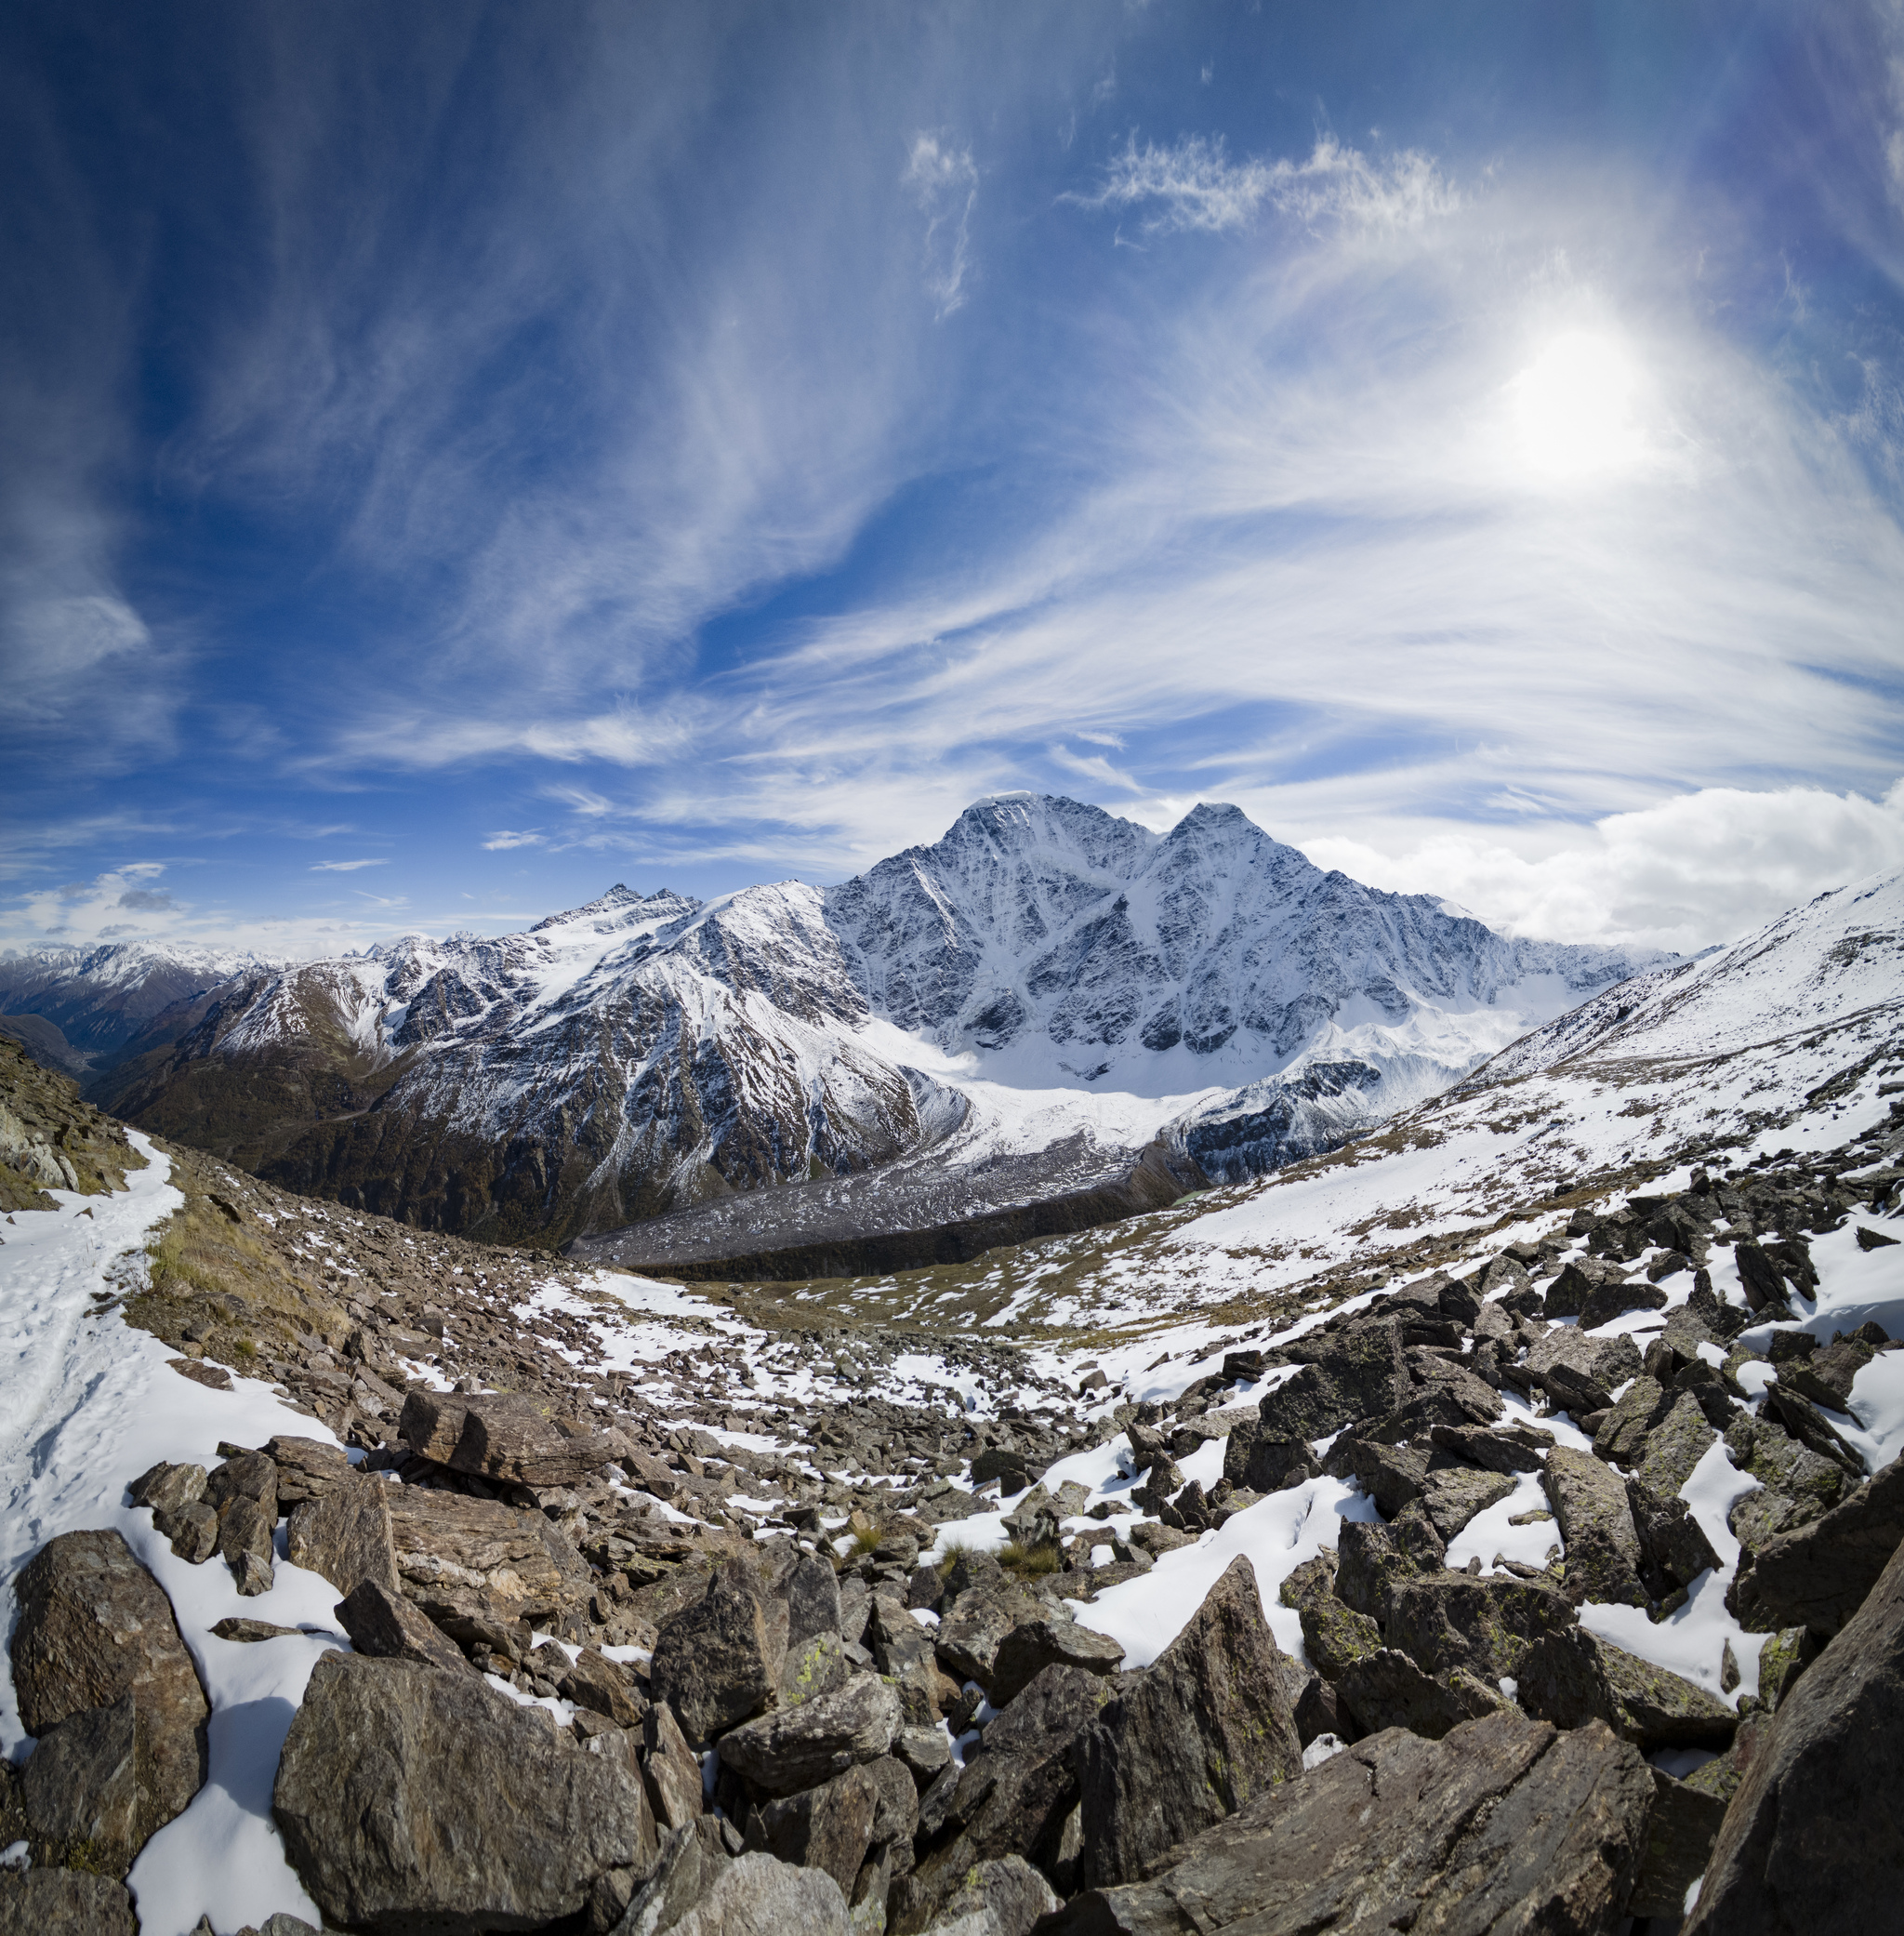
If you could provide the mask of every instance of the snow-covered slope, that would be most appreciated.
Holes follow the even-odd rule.
[[[930,1148],[946,1167],[970,1170],[1082,1137],[1085,1152],[1133,1153],[1160,1137],[1211,1176],[1245,1176],[1319,1147],[1446,1086],[1527,1029],[1663,957],[1507,939],[1427,898],[1381,894],[1316,868],[1229,807],[1198,807],[1166,837],[1076,802],[1020,795],[978,802],[933,846],[911,850],[826,893],[794,882],[751,888],[705,904],[618,887],[599,900],[501,939],[409,937],[367,954],[253,975],[231,985],[173,1055],[111,1099],[145,1123],[263,1164],[279,1182],[457,1228],[573,1235],[770,1184],[852,1174]]]
[[[280,968],[284,962],[250,952],[180,943],[130,942],[88,948],[54,947],[0,951],[0,1014],[34,1014],[54,1025],[87,1067],[107,1067],[165,1013],[235,977]]]

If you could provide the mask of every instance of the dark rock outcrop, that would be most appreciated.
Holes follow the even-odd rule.
[[[1302,1771],[1302,1751],[1279,1670],[1283,1658],[1263,1614],[1253,1567],[1240,1556],[1215,1584],[1190,1622],[1149,1668],[1121,1677],[1113,1699],[1079,1741],[1077,1755],[1082,1813],[1091,1827],[1083,1847],[1086,1879],[1102,1888],[1127,1881],[1165,1850]]]

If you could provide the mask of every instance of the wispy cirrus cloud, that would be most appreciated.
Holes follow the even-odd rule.
[[[483,851],[492,852],[506,851],[546,844],[546,836],[538,829],[513,830],[503,829],[492,834],[481,842]]]
[[[1195,231],[1217,232],[1242,228],[1267,209],[1294,217],[1307,225],[1331,221],[1367,228],[1411,228],[1457,209],[1461,199],[1432,157],[1411,149],[1378,161],[1329,136],[1319,137],[1306,160],[1230,160],[1223,137],[1186,136],[1171,146],[1138,142],[1133,133],[1104,170],[1100,185],[1092,192],[1067,192],[1063,199],[1089,208],[1143,211],[1143,231],[1152,233]]]
[[[971,218],[976,203],[979,177],[970,148],[958,146],[943,134],[922,132],[914,137],[901,179],[927,219],[922,249],[926,286],[941,320],[957,311],[967,300]]]
[[[350,872],[368,868],[390,864],[386,857],[327,861],[312,865],[308,870],[315,872]]]

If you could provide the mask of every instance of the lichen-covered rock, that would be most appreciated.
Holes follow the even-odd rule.
[[[764,1803],[748,1815],[747,1848],[766,1852],[786,1863],[818,1869],[832,1876],[845,1897],[850,1895],[871,1842],[880,1797],[877,1783],[863,1766],[853,1765],[827,1781],[787,1797]]]
[[[1590,1454],[1558,1447],[1548,1457],[1542,1479],[1566,1545],[1565,1592],[1577,1606],[1588,1600],[1645,1606],[1647,1598],[1638,1572],[1642,1553],[1624,1484],[1610,1468]]]
[[[108,1876],[60,1868],[35,1868],[18,1876],[0,1874],[0,1936],[134,1936],[137,1929],[130,1896],[123,1883]]]
[[[1517,1675],[1526,1651],[1536,1639],[1571,1628],[1577,1616],[1575,1607],[1551,1587],[1516,1579],[1446,1572],[1403,1585],[1392,1598],[1386,1629],[1389,1645],[1407,1653],[1431,1677],[1460,1667],[1489,1686]]]
[[[1147,1881],[1082,1892],[1043,1926],[1050,1936],[1156,1936],[1243,1925],[1254,1936],[1302,1936],[1329,1929],[1609,1932],[1619,1926],[1639,1866],[1653,1795],[1651,1773],[1635,1750],[1598,1725],[1566,1735],[1506,1711],[1459,1727],[1438,1744],[1393,1729],[1334,1755],[1302,1779],[1277,1786],[1194,1839],[1172,1864]]]
[[[872,1674],[862,1674],[839,1690],[751,1721],[721,1736],[718,1745],[721,1761],[769,1795],[781,1796],[813,1787],[839,1775],[856,1764],[868,1762],[888,1754],[901,1721],[900,1695],[891,1683]]]
[[[1046,1667],[1054,1664],[1074,1665],[1101,1676],[1116,1675],[1124,1658],[1124,1647],[1110,1637],[1071,1621],[1040,1620],[1022,1624],[1008,1634],[997,1651],[990,1697],[996,1706],[1007,1704]]]
[[[641,1810],[634,1778],[627,1770],[557,1736],[540,1713],[510,1704],[476,1675],[333,1652],[320,1657],[284,1744],[273,1793],[273,1812],[298,1876],[329,1919],[347,1926],[389,1930],[426,1928],[443,1936],[470,1936],[509,1927],[532,1928],[581,1911],[598,1876],[637,1863]]]
[[[1261,1399],[1259,1437],[1264,1441],[1304,1442],[1327,1436],[1355,1419],[1382,1417],[1407,1402],[1412,1393],[1397,1326],[1390,1321],[1352,1325],[1317,1350],[1317,1358]]]
[[[1336,1693],[1361,1734],[1374,1734],[1390,1728],[1400,1728],[1430,1739],[1440,1739],[1457,1726],[1507,1705],[1503,1695],[1460,1666],[1429,1677],[1408,1655],[1393,1649],[1378,1649],[1347,1664],[1336,1683]]]
[[[1718,1696],[1581,1628],[1547,1637],[1527,1650],[1517,1677],[1520,1704],[1527,1713],[1564,1728],[1577,1728],[1597,1717],[1646,1752],[1668,1748],[1726,1748],[1739,1725],[1737,1712]]]
[[[764,1602],[754,1575],[746,1563],[734,1558],[717,1567],[701,1599],[662,1624],[653,1652],[649,1677],[655,1699],[671,1705],[689,1742],[701,1743],[760,1712],[776,1686],[785,1658],[785,1603]],[[777,1638],[769,1616],[770,1605],[782,1623]]]
[[[1757,1632],[1801,1624],[1823,1638],[1837,1632],[1863,1602],[1904,1539],[1904,1458],[1895,1459],[1868,1482],[1810,1526],[1773,1536],[1753,1556],[1750,1568],[1742,1562],[1727,1598],[1742,1624]]]
[[[1421,1492],[1421,1504],[1437,1534],[1445,1542],[1452,1542],[1476,1514],[1510,1496],[1514,1492],[1516,1480],[1505,1474],[1457,1465],[1430,1470]]]
[[[1647,1431],[1635,1476],[1639,1482],[1661,1498],[1676,1495],[1718,1436],[1707,1420],[1696,1396],[1681,1392],[1659,1421]]]
[[[1351,1664],[1382,1648],[1382,1631],[1373,1618],[1352,1611],[1331,1593],[1307,1595],[1300,1608],[1304,1651],[1313,1666],[1325,1679],[1335,1683]]]
[[[1432,1577],[1442,1571],[1447,1548],[1424,1514],[1404,1514],[1392,1526],[1344,1520],[1340,1530],[1335,1594],[1350,1610],[1382,1623],[1387,1619],[1390,1601],[1400,1586],[1416,1578]]]
[[[1797,1936],[1804,1931],[1894,1928],[1898,1918],[1898,1876],[1904,1874],[1904,1820],[1896,1804],[1904,1788],[1904,1554],[1894,1554],[1869,1595],[1783,1699],[1772,1721],[1755,1725],[1752,1757],[1726,1812],[1686,1936]]]
[[[21,1724],[34,1736],[44,1736],[70,1717],[131,1698],[139,1717],[139,1842],[183,1810],[205,1779],[208,1705],[165,1596],[115,1531],[81,1531],[59,1536],[36,1553],[14,1584],[20,1617],[10,1645]]]
[[[1083,1820],[1090,1824],[1083,1850],[1086,1878],[1101,1888],[1131,1878],[1144,1863],[1302,1770],[1302,1751],[1278,1667],[1282,1657],[1263,1613],[1253,1569],[1240,1555],[1212,1586],[1195,1616],[1150,1667],[1121,1678],[1114,1697],[1079,1741],[1077,1757]]]
[[[474,1672],[459,1649],[413,1605],[375,1580],[364,1579],[333,1610],[357,1653],[365,1657],[405,1660],[458,1673]]]
[[[301,1502],[292,1513],[286,1531],[286,1557],[289,1562],[317,1572],[348,1597],[363,1580],[371,1580],[392,1595],[402,1590],[393,1541],[390,1497],[392,1489],[377,1479],[352,1476]]]

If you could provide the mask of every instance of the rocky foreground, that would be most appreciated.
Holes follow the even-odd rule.
[[[215,1407],[274,1379],[283,1431],[125,1472],[118,1519],[47,1538],[12,1580],[11,1687],[31,1751],[0,1776],[0,1931],[133,1930],[143,1852],[203,1798],[214,1759],[205,1651],[321,1647],[277,1753],[268,1803],[284,1855],[327,1929],[394,1931],[1029,1931],[1596,1930],[1891,1929],[1904,1854],[1904,1474],[1860,1422],[1899,1348],[1876,1322],[1818,1336],[1819,1256],[1892,1257],[1903,1130],[1893,1118],[1823,1158],[1696,1173],[1685,1187],[1579,1205],[1540,1231],[1300,1319],[1276,1319],[1185,1346],[1161,1402],[1136,1375],[995,1339],[746,1314],[581,1272],[300,1202],[204,1159],[161,1152],[184,1197],[103,1326],[132,1319],[173,1355],[164,1375]],[[40,1088],[10,1116],[36,1191],[82,1146],[101,1197],[140,1159],[112,1126]],[[250,1615],[298,1579],[324,1581],[329,1625]],[[1165,1605],[1166,1645],[1119,1640],[1141,1593]],[[279,1913],[264,1936],[313,1927]]]

